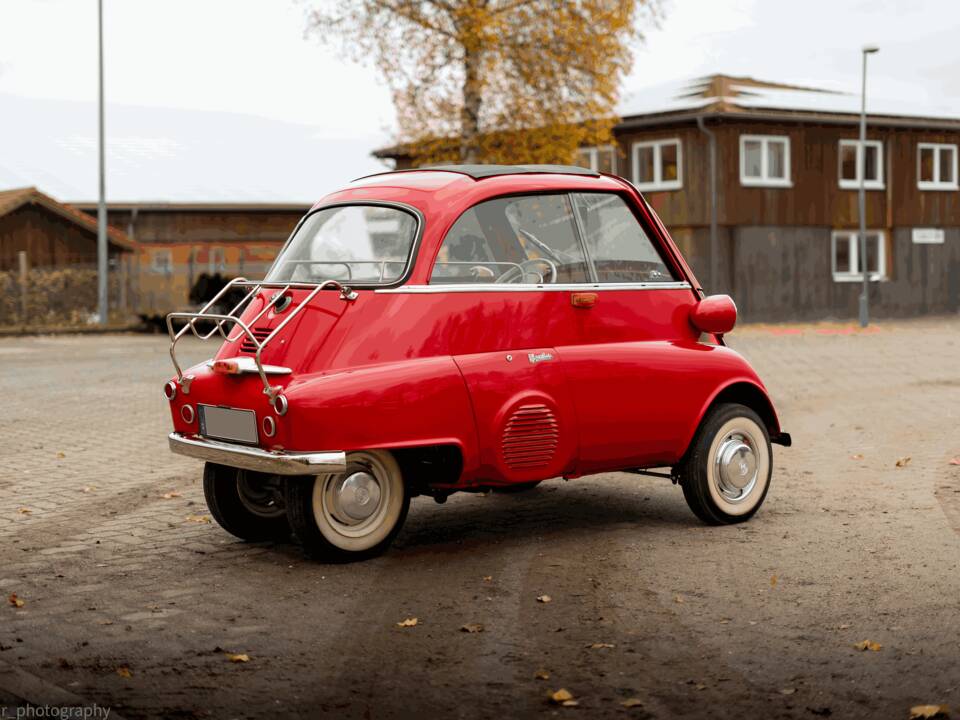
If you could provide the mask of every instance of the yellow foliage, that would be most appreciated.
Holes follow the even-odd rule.
[[[572,163],[579,146],[610,143],[620,82],[631,66],[631,42],[641,37],[638,28],[641,12],[655,21],[660,0],[331,0],[311,14],[311,29],[323,38],[337,38],[356,59],[373,59],[389,83],[397,110],[400,148],[417,165],[441,162]]]

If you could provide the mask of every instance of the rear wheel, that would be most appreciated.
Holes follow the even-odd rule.
[[[292,479],[287,483],[286,503],[289,522],[308,554],[318,559],[337,561],[349,561],[369,558],[385,551],[403,525],[409,508],[410,498],[399,467],[391,453],[384,451],[361,451],[347,455],[347,468],[343,473],[320,475],[315,477]]]
[[[711,410],[698,431],[686,460],[680,470],[680,480],[685,498],[691,510],[703,521],[710,524],[727,524],[745,521],[755,514],[766,497],[772,473],[772,451],[767,429],[757,414],[744,405],[730,403],[719,405]]]
[[[228,532],[245,541],[260,541],[286,538],[291,532],[287,521],[282,490],[282,479],[278,477],[206,462],[204,470],[203,486],[206,501],[212,517]]]

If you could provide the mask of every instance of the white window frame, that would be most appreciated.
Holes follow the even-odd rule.
[[[917,144],[917,187],[921,190],[951,191],[960,189],[958,182],[958,144],[946,143],[934,143],[922,142]],[[951,182],[943,182],[938,179],[931,181],[925,181],[921,179],[921,156],[924,149],[933,150],[934,161],[933,168],[934,178],[940,178],[940,150],[949,148],[952,152],[952,177],[955,179]]]
[[[740,181],[742,186],[753,187],[792,187],[791,162],[791,145],[789,136],[773,135],[741,135],[739,144],[740,166]],[[761,142],[761,177],[745,176],[745,147],[747,142]],[[785,151],[784,164],[785,178],[769,178],[769,157],[768,146],[773,143],[783,143]]]
[[[162,274],[167,275],[172,274],[173,268],[173,263],[172,250],[168,249],[150,249],[150,268],[152,273],[157,274]],[[162,265],[158,262],[161,258],[165,259]]]
[[[211,275],[226,271],[227,266],[225,249],[221,246],[210,247],[208,254],[208,273]]]
[[[683,160],[682,141],[678,138],[667,138],[658,140],[633,142],[632,151],[633,184],[641,191],[677,190],[683,187]],[[673,144],[677,146],[677,179],[664,181],[662,177],[663,166],[662,161],[662,146]],[[642,148],[653,148],[653,163],[654,179],[649,182],[639,182],[639,164],[638,159],[639,153]]]
[[[834,282],[862,282],[863,275],[859,262],[859,232],[854,230],[841,230],[832,232],[831,241],[831,268]],[[867,229],[868,238],[872,235],[878,238],[878,271],[869,275],[869,282],[879,282],[887,279],[886,266],[886,235],[884,231]],[[856,268],[855,272],[838,271],[836,264],[836,250],[838,242],[845,242],[850,244],[848,250],[851,268]]]
[[[838,146],[838,182],[841,189],[857,190],[860,186],[860,174],[861,168],[865,169],[867,163],[861,158],[863,150],[859,139],[840,139]],[[877,190],[885,188],[884,173],[884,142],[879,140],[866,140],[864,144],[869,147],[877,148],[877,157],[878,179],[871,179],[867,178],[864,183],[864,188],[868,190]],[[856,148],[855,157],[856,179],[843,179],[843,147],[852,147]]]
[[[583,146],[578,149],[578,152],[587,154],[590,162],[589,169],[595,172],[601,172],[599,168],[599,152],[610,152],[612,155],[611,172],[617,175],[618,165],[618,157],[617,146],[612,144],[597,146]]]

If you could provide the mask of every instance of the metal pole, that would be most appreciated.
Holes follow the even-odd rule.
[[[716,179],[716,134],[707,128],[702,116],[698,116],[697,121],[699,129],[708,136],[710,201],[710,293],[717,293],[721,287],[719,275],[719,254],[718,223],[718,203]]]
[[[28,284],[29,280],[28,259],[27,252],[22,250],[18,252],[19,279],[20,283],[20,316],[21,326],[26,326],[28,323]]]
[[[868,298],[869,276],[867,261],[867,250],[865,204],[866,132],[866,97],[867,55],[878,51],[876,47],[863,47],[862,54],[862,85],[860,131],[860,140],[857,150],[857,163],[859,183],[858,193],[859,215],[859,260],[862,271],[862,290],[859,300],[859,319],[861,327],[867,327],[869,322],[869,302]]]
[[[98,0],[98,55],[99,77],[99,105],[98,109],[99,133],[99,181],[97,250],[98,262],[98,308],[99,322],[102,326],[108,323],[108,261],[107,216],[105,196],[105,142],[104,119],[104,72],[103,49],[103,0]]]

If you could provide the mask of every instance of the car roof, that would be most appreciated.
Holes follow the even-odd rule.
[[[599,177],[599,173],[590,169],[577,166],[554,164],[536,164],[514,165],[492,164],[443,164],[379,173],[364,177],[375,177],[392,174],[431,171],[456,173],[470,177],[476,180],[492,177],[508,175],[535,174],[560,174]]]

